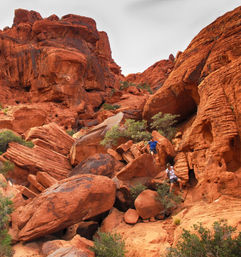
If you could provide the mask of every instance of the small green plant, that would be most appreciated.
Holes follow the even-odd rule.
[[[113,105],[106,103],[105,103],[102,105],[103,109],[108,110],[115,110],[120,108],[120,105]]]
[[[138,83],[137,88],[141,88],[140,89],[148,91],[150,94],[153,94],[153,92],[149,84],[145,83],[141,83],[143,84],[139,84]]]
[[[132,200],[135,201],[135,200],[139,194],[143,191],[147,189],[148,188],[144,185],[140,183],[134,186],[130,187],[130,192]]]
[[[14,168],[14,163],[13,163],[10,161],[3,161],[5,162],[0,162],[0,173],[5,174],[9,171],[13,170]]]
[[[4,112],[4,115],[7,115],[8,109],[9,108],[5,108],[1,110]]]
[[[123,90],[127,88],[133,84],[126,81],[120,81],[120,90]]]
[[[182,202],[182,198],[178,195],[177,196],[174,192],[170,192],[170,188],[169,184],[165,182],[165,183],[158,185],[157,189],[158,197],[157,195],[157,200],[160,201],[164,208],[164,212],[166,213],[169,212],[170,209],[177,206],[178,204]]]
[[[225,220],[221,220],[218,222],[213,222],[213,231],[211,231],[207,228],[203,227],[201,223],[193,225],[194,233],[184,229],[181,239],[177,244],[176,247],[172,247],[168,249],[166,257],[202,257],[240,257],[241,241],[241,231],[235,238],[232,234],[236,231],[236,227],[228,226]]]
[[[4,109],[3,108],[2,104],[0,102],[0,110]]]
[[[75,131],[73,130],[67,130],[66,133],[71,136],[73,136],[75,133]]]
[[[4,153],[7,149],[8,147],[8,143],[11,142],[16,142],[25,146],[32,148],[35,145],[30,141],[26,141],[24,140],[20,137],[14,134],[12,131],[7,130],[0,133],[0,152]]]
[[[94,238],[94,246],[90,249],[94,252],[96,257],[124,257],[125,255],[125,244],[120,235],[118,234],[113,234],[100,232],[96,232],[98,236]]]
[[[180,226],[181,220],[180,218],[179,218],[174,218],[173,221],[174,224],[178,226],[179,224]]]
[[[11,248],[11,238],[8,233],[7,231],[9,220],[9,216],[12,212],[13,211],[12,202],[10,199],[5,197],[1,194],[0,195],[0,256],[3,257],[8,257],[12,256],[13,252]]]
[[[170,140],[173,138],[176,132],[176,128],[174,126],[177,122],[177,118],[181,116],[179,115],[175,115],[168,113],[164,114],[161,112],[158,113],[152,117],[153,122],[150,124],[151,128],[159,130],[158,131],[158,132]]]

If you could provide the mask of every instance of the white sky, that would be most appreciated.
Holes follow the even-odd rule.
[[[14,13],[15,9],[20,8],[37,11],[44,18],[54,14],[58,15],[61,19],[62,16],[70,13],[93,18],[96,21],[98,30],[107,32],[112,50],[112,56],[116,63],[121,66],[123,74],[142,72],[157,61],[168,58],[171,53],[175,56],[178,51],[183,51],[194,37],[198,34],[200,30],[212,22],[218,17],[231,10],[241,5],[241,0],[119,0],[36,0],[7,0],[1,4],[0,15],[0,28],[2,29],[6,26],[12,26]]]

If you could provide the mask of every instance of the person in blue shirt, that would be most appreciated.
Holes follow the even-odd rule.
[[[158,143],[159,145],[158,141],[155,141],[152,137],[151,139],[148,143],[143,149],[144,151],[149,145],[149,150],[150,154],[154,157],[154,162],[158,161],[158,155],[155,154],[157,154],[157,150],[156,147]],[[153,156],[156,155],[156,157]]]
[[[148,143],[150,152],[152,155],[157,154],[156,145],[157,147],[158,142],[156,141],[152,138],[151,139]]]

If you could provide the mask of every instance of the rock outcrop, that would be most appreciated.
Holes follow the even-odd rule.
[[[71,14],[63,16],[60,20],[57,16],[51,16],[47,18],[42,18],[40,14],[34,11],[29,11],[18,8],[15,12],[14,22],[13,26],[0,32],[1,47],[0,63],[1,77],[0,82],[1,92],[0,101],[2,105],[13,105],[31,102],[33,103],[54,102],[63,108],[74,106],[76,115],[80,115],[80,120],[82,112],[88,112],[89,117],[93,117],[94,109],[98,109],[108,95],[112,88],[117,88],[122,77],[120,68],[114,61],[111,56],[111,51],[107,33],[97,31],[96,24],[94,20],[90,18]],[[83,104],[83,110],[78,113],[78,106]],[[75,126],[76,119],[70,125]],[[49,118],[51,113],[47,113]]]
[[[115,186],[111,179],[103,176],[89,175],[78,175],[61,181],[47,189],[25,206],[17,208],[12,215],[12,219],[13,227],[18,230],[18,239],[22,241],[28,241],[63,229],[82,220],[89,219],[112,208],[115,200]]]

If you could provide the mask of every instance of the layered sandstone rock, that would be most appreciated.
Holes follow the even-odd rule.
[[[61,181],[47,189],[37,197],[27,204],[24,208],[20,207],[15,210],[12,215],[12,223],[14,228],[18,229],[18,238],[22,241],[28,241],[63,229],[82,220],[89,219],[108,210],[113,206],[115,198],[115,184],[108,178],[103,176],[87,175],[78,175]]]
[[[61,128],[55,123],[51,123],[46,125],[38,127],[34,127],[29,130],[26,134],[25,139],[33,141],[35,145],[38,145],[44,148],[50,149],[61,154],[65,155],[69,154],[70,149],[74,143],[74,139],[70,136]]]
[[[39,171],[43,171],[48,173],[55,178],[59,180],[66,178],[69,174],[71,170],[71,166],[68,160],[65,156],[53,151],[43,148],[39,146],[34,146],[34,148],[30,148],[13,142],[9,143],[9,147],[4,155],[6,158],[14,163],[18,166],[26,170],[30,173],[35,173]]]

